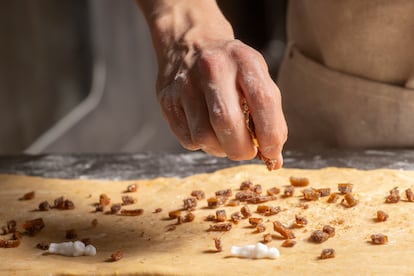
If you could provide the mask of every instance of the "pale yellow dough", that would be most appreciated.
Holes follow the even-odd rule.
[[[174,178],[159,178],[151,180],[128,181],[78,180],[65,180],[6,175],[0,176],[1,193],[0,226],[12,219],[17,221],[19,230],[25,220],[43,217],[46,227],[34,237],[24,237],[20,248],[0,249],[0,275],[24,275],[125,275],[129,274],[166,275],[317,275],[347,275],[414,274],[412,259],[414,251],[414,203],[402,201],[396,204],[386,204],[383,199],[393,187],[398,186],[405,200],[404,189],[414,187],[414,171],[379,170],[365,171],[342,168],[329,168],[317,170],[283,169],[269,173],[263,165],[248,165],[221,170],[210,174],[200,174],[182,179]],[[282,188],[289,183],[289,176],[304,176],[310,178],[310,186],[316,188],[330,187],[333,191],[337,191],[337,183],[351,182],[360,201],[356,207],[345,208],[339,204],[328,204],[325,197],[316,202],[306,202],[310,207],[304,210],[301,198],[301,188],[296,189],[294,198],[279,198],[267,204],[281,207],[284,211],[274,216],[265,217],[267,232],[274,234],[274,240],[267,245],[279,248],[281,256],[277,259],[252,260],[229,257],[231,245],[254,244],[262,240],[262,234],[256,234],[245,219],[227,233],[207,232],[210,223],[204,220],[208,214],[214,214],[216,210],[206,209],[206,200],[200,200],[194,213],[196,217],[193,222],[177,225],[175,231],[166,231],[176,220],[168,220],[168,212],[182,207],[182,200],[190,195],[191,191],[198,189],[204,190],[208,198],[217,190],[231,188],[235,194],[241,182],[247,180],[263,185],[263,190],[274,186]],[[77,228],[78,239],[89,238],[97,249],[97,255],[92,257],[68,257],[46,254],[35,247],[38,242],[61,242],[65,240],[65,229]],[[106,193],[114,203],[119,203],[126,188],[130,183],[138,183],[138,192],[129,194],[137,198],[139,202],[127,208],[144,208],[144,214],[139,217],[127,217],[94,213],[94,206],[101,193]],[[292,224],[296,214],[305,216],[309,223],[305,228],[293,229],[297,243],[293,248],[281,247],[282,240],[273,230],[272,221],[277,220],[288,226]],[[73,201],[77,208],[67,211],[51,210],[47,212],[34,211],[40,202],[47,200],[51,203],[60,195]],[[314,244],[307,241],[312,230],[321,229],[326,223],[336,227],[336,236],[321,244]],[[388,235],[390,242],[386,245],[371,245],[370,234],[381,233]],[[318,259],[322,249],[329,247],[336,249],[336,258],[323,260]],[[116,263],[106,262],[112,252],[119,249],[124,252],[124,258]],[[379,223],[374,220],[378,209],[389,213],[389,220]],[[27,201],[18,201],[23,194],[32,190],[36,192],[35,198]],[[222,237],[223,252],[215,252],[214,237]],[[238,211],[240,207],[225,207],[227,214]],[[95,217],[98,221],[97,227],[93,228],[90,223]],[[162,208],[162,213],[152,213],[157,208]],[[250,204],[251,211],[257,207]]]

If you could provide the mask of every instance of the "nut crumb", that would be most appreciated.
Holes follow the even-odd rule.
[[[110,257],[110,259],[113,263],[114,262],[118,261],[123,258],[123,252],[119,250],[118,250],[114,252],[113,252]]]
[[[383,234],[374,234],[372,235],[371,236],[371,240],[372,244],[378,245],[387,244],[388,242],[388,236]]]
[[[336,253],[334,249],[332,248],[325,248],[327,249],[323,249],[320,256],[320,259],[323,259],[334,258]]]

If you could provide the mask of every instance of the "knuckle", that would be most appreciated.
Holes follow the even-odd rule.
[[[210,50],[212,51],[207,51],[201,54],[198,61],[200,70],[203,74],[207,74],[211,78],[219,78],[223,69],[223,65],[225,64],[227,59],[226,54],[222,51],[214,50]]]

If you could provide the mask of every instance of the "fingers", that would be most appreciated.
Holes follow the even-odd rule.
[[[259,149],[262,155],[267,158],[276,160],[274,168],[278,168],[282,165],[283,161],[281,154],[282,149],[287,137],[287,128],[282,109],[280,92],[276,85],[271,78],[267,70],[267,67],[261,55],[245,45],[244,47],[235,47],[232,52],[238,64],[238,73],[237,80],[240,85],[247,102],[255,127],[256,135],[259,145]]]
[[[191,57],[195,60],[185,73],[180,72],[180,77],[175,79],[166,87],[159,92],[159,98],[164,115],[173,131],[182,145],[189,150],[201,149],[209,154],[217,156],[226,156],[234,160],[245,160],[254,158],[257,152],[247,128],[241,104],[242,100],[246,99],[255,127],[255,133],[259,143],[259,150],[264,160],[269,160],[275,170],[281,166],[283,162],[281,152],[287,136],[287,129],[281,106],[280,92],[268,73],[263,57],[250,47],[236,41],[226,46],[201,51]]]
[[[183,108],[178,96],[175,92],[181,84],[174,82],[162,89],[158,93],[158,100],[160,104],[164,119],[167,121],[172,131],[176,136],[180,144],[185,148],[189,150],[197,150],[200,148],[195,144],[193,143],[189,129],[187,119]]]
[[[231,61],[229,56],[221,52],[205,53],[200,59],[198,66],[199,72],[205,78],[201,78],[200,87],[204,94],[205,100],[207,106],[210,124],[221,147],[228,157],[233,160],[245,160],[254,158],[257,153],[247,129],[243,112],[242,111],[240,102],[240,96],[235,85],[236,69]]]
[[[210,123],[208,110],[201,88],[196,85],[191,85],[191,84],[185,88],[184,95],[182,100],[188,124],[189,135],[194,145],[209,154],[219,157],[225,157],[226,154],[219,142],[213,129]]]

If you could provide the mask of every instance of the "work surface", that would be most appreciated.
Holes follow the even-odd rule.
[[[366,151],[361,153],[349,152],[309,155],[294,153],[285,154],[285,166],[308,169],[284,169],[274,172],[268,172],[262,163],[237,167],[236,163],[199,154],[165,155],[139,154],[135,155],[27,156],[3,157],[0,162],[0,184],[3,191],[0,195],[0,227],[12,219],[16,220],[19,231],[26,220],[42,217],[45,222],[45,228],[33,237],[25,235],[17,248],[1,249],[2,261],[0,265],[0,274],[39,275],[81,274],[100,275],[146,274],[151,275],[243,275],[322,274],[349,275],[412,274],[414,271],[410,265],[414,246],[412,217],[414,205],[406,200],[404,189],[414,188],[414,175],[411,151]],[[281,212],[271,216],[265,216],[256,212],[257,204],[249,203],[253,216],[262,218],[266,228],[266,232],[260,233],[244,218],[228,232],[208,231],[217,222],[205,220],[208,215],[215,215],[218,209],[225,209],[228,217],[243,206],[221,206],[216,209],[207,208],[206,199],[200,200],[194,210],[195,221],[177,224],[177,220],[169,218],[169,211],[183,209],[183,199],[187,198],[193,190],[204,190],[208,199],[221,189],[231,189],[233,196],[239,191],[240,183],[247,180],[262,185],[264,195],[267,189],[276,186],[281,190],[276,199],[263,204],[280,207]],[[325,197],[315,201],[303,201],[302,188],[297,188],[293,197],[283,197],[283,191],[289,183],[289,176],[308,177],[312,188],[330,188],[333,194],[337,191],[337,183],[350,182],[354,184],[354,192],[359,204],[351,208],[341,205],[341,199],[335,203],[328,203]],[[77,229],[78,239],[89,238],[98,251],[97,255],[90,257],[68,257],[46,254],[35,246],[40,242],[64,242],[67,229]],[[270,233],[273,240],[267,245],[280,249],[281,256],[275,260],[249,260],[230,257],[230,246],[252,244],[263,240],[263,233]],[[99,200],[100,194],[105,193],[111,198],[111,204],[120,202],[127,186],[135,182],[139,187],[137,192],[128,194],[137,199],[135,204],[122,207],[126,209],[143,208],[142,216],[133,217],[95,212],[95,205]],[[36,211],[39,203],[46,200],[51,203],[61,195],[75,203],[75,209],[62,211],[54,209],[46,212]],[[297,244],[292,248],[282,247],[283,238],[273,230],[273,221],[279,221],[294,232]],[[322,244],[316,244],[309,241],[310,234],[326,225],[336,227],[336,235]],[[394,204],[384,203],[384,197],[397,185],[401,191],[402,201]],[[384,245],[371,244],[370,235],[378,233],[389,235],[389,243]],[[336,258],[324,260],[318,258],[323,248],[335,248]],[[114,263],[106,261],[114,250],[123,250],[124,258]],[[382,210],[390,215],[386,222],[377,222],[375,218],[377,210]],[[295,215],[305,216],[309,223],[302,227],[295,227]],[[365,170],[329,168],[319,169],[330,166],[355,167],[360,169],[391,168],[397,170]],[[30,200],[18,200],[25,192],[36,191],[35,199]],[[218,253],[214,245],[214,238],[221,238],[223,251]],[[15,174],[37,175],[43,177],[21,176]],[[98,224],[91,224],[95,218]]]
[[[14,174],[58,178],[117,179],[121,180],[140,179],[159,177],[183,177],[198,173],[212,172],[216,170],[242,164],[259,163],[261,161],[241,162],[233,162],[223,158],[216,158],[198,152],[178,155],[142,153],[138,154],[111,154],[101,155],[93,154],[71,155],[40,155],[32,156],[28,155],[6,156],[0,156],[0,174]],[[348,167],[362,169],[371,169],[382,168],[414,170],[414,150],[369,150],[357,151],[330,151],[311,153],[293,152],[289,151],[284,153],[284,167],[289,168],[316,169],[327,167]]]

